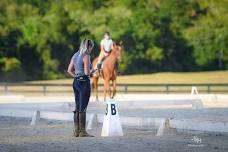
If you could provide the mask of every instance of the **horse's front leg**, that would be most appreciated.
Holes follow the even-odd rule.
[[[109,80],[107,82],[107,90],[109,98],[110,100],[111,98],[111,92]]]
[[[112,98],[113,99],[116,93],[116,80],[113,80],[112,83],[113,89],[112,93],[113,91]]]
[[[110,99],[111,97],[110,89],[109,80],[105,80],[104,83],[104,88],[105,86],[104,91],[104,99],[106,102],[106,94],[108,91],[108,95]]]

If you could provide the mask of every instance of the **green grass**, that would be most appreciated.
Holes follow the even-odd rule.
[[[164,84],[169,83],[228,83],[228,71],[213,71],[211,72],[165,72],[150,74],[140,74],[134,75],[118,76],[117,81],[117,83],[160,83]],[[51,80],[35,81],[31,81],[29,82],[36,83],[72,83],[72,79],[68,78],[70,79]],[[101,83],[103,82],[101,78],[100,84]]]

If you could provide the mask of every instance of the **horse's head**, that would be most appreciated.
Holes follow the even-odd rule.
[[[115,50],[118,61],[121,62],[122,58],[124,54],[124,50],[123,43],[122,41],[118,42],[115,42],[114,45],[114,50]]]

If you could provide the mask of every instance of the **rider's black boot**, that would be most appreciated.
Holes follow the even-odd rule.
[[[100,70],[101,70],[101,68],[102,64],[100,63],[97,64],[97,69]]]

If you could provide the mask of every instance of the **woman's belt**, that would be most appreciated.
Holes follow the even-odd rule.
[[[76,75],[75,79],[80,81],[84,81],[89,80],[90,77],[86,75]]]

